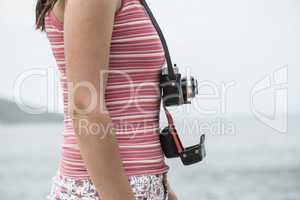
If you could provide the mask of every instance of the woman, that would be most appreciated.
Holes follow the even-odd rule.
[[[57,174],[53,178],[52,189],[46,199],[53,200],[92,199],[109,200],[124,200],[145,199],[150,200],[177,199],[167,181],[167,173],[170,167],[165,163],[159,140],[159,116],[160,106],[159,77],[161,68],[165,62],[163,49],[157,33],[141,3],[139,0],[68,0],[38,0],[36,8],[36,28],[46,32],[60,73],[60,80],[64,98],[64,123],[62,153]]]

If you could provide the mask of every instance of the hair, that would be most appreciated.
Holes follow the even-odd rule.
[[[35,11],[36,19],[35,26],[36,30],[39,30],[44,31],[45,29],[45,22],[44,20],[46,15],[53,7],[58,0],[37,0],[36,8]]]

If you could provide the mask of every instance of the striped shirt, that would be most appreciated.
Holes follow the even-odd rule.
[[[124,169],[127,176],[145,174],[154,174],[167,172],[170,168],[166,163],[160,144],[159,137],[159,123],[160,101],[159,83],[160,72],[162,67],[165,63],[164,51],[158,35],[146,11],[139,0],[122,0],[122,6],[115,14],[112,36],[109,63],[109,69],[105,97],[106,105],[113,122]],[[59,165],[59,170],[62,175],[80,178],[84,178],[88,177],[87,169],[82,159],[74,130],[73,123],[68,113],[68,92],[66,76],[66,64],[64,52],[63,24],[51,10],[46,16],[45,21],[46,31],[58,68],[60,75],[60,83],[63,91],[64,109],[64,124],[63,135],[62,154]]]

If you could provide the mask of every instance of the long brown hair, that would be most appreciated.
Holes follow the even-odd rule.
[[[34,28],[42,30],[43,32],[45,29],[45,24],[44,19],[46,15],[53,7],[58,0],[37,0],[36,9],[35,8],[36,14],[36,24],[35,22],[36,27]]]

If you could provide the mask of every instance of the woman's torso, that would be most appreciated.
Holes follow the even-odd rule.
[[[165,62],[164,52],[160,39],[145,10],[139,0],[123,0],[122,6],[115,15],[111,44],[109,68],[105,97],[106,105],[116,129],[116,135],[120,149],[121,157],[125,171],[128,176],[142,174],[154,174],[166,172],[170,168],[165,163],[159,140],[159,122],[160,100],[159,81],[160,71]],[[64,138],[62,148],[62,156],[60,162],[60,173],[66,176],[79,177],[89,177],[81,156],[74,132],[72,121],[67,111],[68,97],[64,51],[63,28],[63,24],[58,20],[52,10],[45,18],[46,31],[56,60],[60,74],[60,81],[63,92],[64,104],[64,127],[63,134]]]

